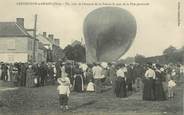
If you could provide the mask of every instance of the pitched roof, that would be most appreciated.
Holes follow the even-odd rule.
[[[26,31],[24,27],[19,26],[16,22],[0,22],[0,37],[30,37],[30,34]]]
[[[42,34],[38,34],[37,37],[39,40],[40,41],[44,44],[44,45],[49,44],[55,45],[54,41],[52,41],[47,37],[43,36]]]
[[[38,45],[39,49],[44,50],[48,50],[43,46],[45,45],[41,42],[38,42]]]

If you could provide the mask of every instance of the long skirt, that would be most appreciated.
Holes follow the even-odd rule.
[[[162,84],[166,98],[167,100],[168,88],[168,83],[165,81],[163,81]]]
[[[74,91],[78,92],[82,92],[84,90],[83,86],[84,84],[83,83],[83,79],[81,75],[76,75],[76,78],[74,80],[74,84],[73,82],[74,86]]]
[[[26,87],[30,88],[34,87],[34,75],[32,71],[28,71],[27,73],[26,80]]]
[[[90,81],[94,82],[93,75],[91,75],[87,74],[86,77],[86,83],[87,85]]]
[[[133,91],[132,82],[131,80],[127,80],[127,82],[126,83],[128,88],[126,89],[129,91]]]
[[[115,95],[115,93],[116,82],[116,78],[115,78],[113,79],[112,80],[112,90]]]
[[[101,93],[102,91],[102,84],[101,79],[94,79],[95,87],[95,92],[97,93]]]
[[[120,98],[124,97],[128,97],[127,96],[126,86],[125,79],[121,77],[118,77],[115,83],[116,83],[115,86],[115,93],[116,97],[120,97]]]
[[[3,71],[2,70],[1,80],[6,80],[7,82],[8,76],[7,72]]]
[[[143,95],[143,100],[155,100],[154,93],[154,81],[151,77],[150,79],[145,79],[144,82]]]
[[[155,100],[159,101],[166,100],[166,95],[164,91],[163,85],[161,81],[155,81]]]

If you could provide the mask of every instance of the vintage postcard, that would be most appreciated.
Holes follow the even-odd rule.
[[[183,95],[184,81],[184,0],[0,0],[0,115],[77,115],[183,115],[184,105]]]

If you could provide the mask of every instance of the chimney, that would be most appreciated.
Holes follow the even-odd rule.
[[[47,33],[45,32],[43,32],[43,37],[47,37]]]
[[[60,44],[60,40],[58,39],[54,39],[54,44],[57,46],[61,45]]]
[[[16,18],[16,22],[19,26],[24,27],[24,18]]]
[[[53,34],[49,34],[48,37],[53,43],[54,34],[53,36]]]

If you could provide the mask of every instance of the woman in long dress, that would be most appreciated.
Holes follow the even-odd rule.
[[[12,81],[13,77],[12,79],[13,76],[12,73],[13,69],[13,65],[11,64],[9,64],[8,67],[8,81]]]
[[[73,86],[74,91],[79,92],[83,92],[84,90],[84,82],[82,74],[82,69],[81,71],[79,67],[77,64],[75,71],[74,77]]]
[[[16,87],[17,85],[18,87],[18,70],[16,66],[14,65],[12,69],[12,81]]]
[[[157,66],[155,72],[156,73],[155,84],[155,90],[154,88],[155,92],[155,100],[159,101],[166,100],[166,96],[164,91],[163,84],[162,85],[163,77],[165,77],[161,75],[163,75]]]
[[[1,66],[2,70],[1,80],[7,81],[8,77],[8,72],[7,74],[8,69],[7,64],[2,64],[2,68]]]
[[[21,66],[20,72],[21,70],[20,75],[20,85],[22,86],[26,86],[26,78],[27,74],[26,76],[27,71],[26,73],[27,69],[27,64],[25,63],[26,64],[22,63]]]
[[[115,91],[116,97],[122,98],[123,97],[127,97],[126,84],[125,80],[126,82],[125,72],[126,74],[127,70],[123,64],[117,71],[116,73],[117,77],[116,82]]]
[[[26,87],[30,88],[34,86],[34,72],[32,66],[33,65],[29,65],[29,66],[26,72]]]
[[[47,70],[48,75],[46,76],[48,77],[47,80],[48,84],[53,84],[54,82],[54,69],[52,65],[50,64],[49,63]]]
[[[154,70],[150,67],[148,67],[147,72],[146,70],[144,81],[143,79],[144,84],[143,93],[143,100],[155,100],[154,93],[154,84],[155,74]]]

